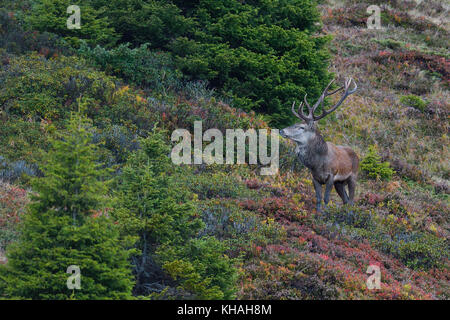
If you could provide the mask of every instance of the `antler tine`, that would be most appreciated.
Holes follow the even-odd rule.
[[[341,88],[330,94],[327,93],[329,88],[335,80],[334,78],[327,86],[322,93],[318,100],[314,105],[313,108],[312,115],[314,115],[314,113],[318,106],[323,103],[325,97],[330,95],[336,92],[343,88]]]
[[[309,121],[312,121],[313,119],[313,114],[314,110],[309,104],[307,100],[307,92],[304,97],[304,102],[308,109],[308,116],[304,116],[307,117]],[[303,107],[301,110],[301,111],[303,115]]]
[[[354,89],[350,90],[348,93],[348,95],[354,93],[357,89],[358,88],[356,83],[351,77],[348,82],[348,86],[350,86],[350,85],[353,80],[354,85]]]
[[[291,108],[292,113],[297,117],[301,119],[301,117],[295,110],[295,102],[294,100]]]
[[[291,109],[295,116],[299,118],[304,120],[305,121],[310,121],[310,119],[309,119],[304,115],[302,110],[303,108],[303,103],[300,103],[299,109],[300,113],[300,114],[295,111],[295,100],[292,105],[292,107]]]
[[[327,93],[326,96],[330,96],[336,93],[345,88],[343,85],[342,87],[341,87],[330,93]]]
[[[351,78],[349,78],[349,79],[345,81],[345,83],[344,87],[339,88],[329,95],[333,94],[343,89],[345,89],[344,93],[338,103],[333,106],[332,108],[327,111],[323,108],[322,113],[321,115],[316,117],[313,115],[314,120],[316,121],[321,119],[327,115],[331,113],[339,107],[346,98],[349,95],[353,93],[357,90],[357,85],[355,81]],[[350,89],[349,91],[352,80],[353,81],[354,87],[351,91]],[[325,93],[327,89],[323,92]],[[320,102],[323,102],[323,98],[322,101]]]

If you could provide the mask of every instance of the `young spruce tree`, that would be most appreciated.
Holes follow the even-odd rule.
[[[8,263],[0,273],[0,282],[5,287],[3,297],[33,299],[125,299],[130,297],[133,284],[129,259],[129,252],[119,240],[118,228],[104,212],[107,187],[103,180],[107,173],[97,161],[96,146],[91,143],[91,122],[85,117],[75,112],[70,118],[67,129],[56,138],[51,140],[51,149],[44,157],[44,162],[41,168],[45,177],[33,179],[33,189],[36,193],[23,222],[20,240],[7,251]],[[75,275],[67,273],[68,267],[74,265],[80,268],[80,289],[68,289],[68,278]]]
[[[192,201],[193,194],[178,182],[182,169],[173,165],[170,159],[170,146],[165,139],[163,133],[155,129],[148,138],[140,140],[141,148],[129,158],[118,181],[117,194],[117,202],[114,207],[114,215],[121,228],[123,235],[139,237],[136,247],[140,254],[133,257],[134,274],[136,278],[135,295],[148,295],[154,298],[184,298],[193,297],[201,299],[232,299],[235,293],[236,273],[232,260],[225,255],[228,246],[213,237],[199,237],[199,232],[204,226]]]

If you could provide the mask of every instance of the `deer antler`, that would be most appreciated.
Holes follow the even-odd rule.
[[[299,114],[295,110],[295,100],[292,106],[292,111],[298,118],[302,119],[307,122],[311,122],[319,120],[336,110],[340,106],[347,96],[353,93],[357,90],[357,86],[355,81],[351,78],[346,80],[344,86],[337,89],[330,93],[328,93],[328,89],[334,81],[334,79],[329,83],[315,104],[311,107],[308,103],[306,99],[306,93],[304,97],[304,101],[308,109],[308,115],[305,115],[303,111],[303,103],[300,103],[299,110]],[[327,110],[323,109],[323,104],[325,97],[330,96],[344,89],[345,90],[340,100],[331,109]],[[322,105],[322,114],[318,116],[313,115],[315,111],[319,105]],[[350,90],[350,85],[353,80],[354,88]]]
[[[299,108],[299,112],[298,114],[295,110],[295,101],[293,102],[292,107],[291,109],[294,114],[295,115],[299,118],[302,119],[307,122],[311,120],[311,112],[312,110],[306,99],[307,94],[305,94],[304,101],[308,107],[309,113],[310,114],[306,115],[303,112],[303,102],[300,103]]]

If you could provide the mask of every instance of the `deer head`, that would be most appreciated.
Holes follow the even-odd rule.
[[[344,86],[341,87],[329,93],[328,90],[334,81],[334,79],[329,83],[315,104],[311,107],[307,100],[307,95],[304,96],[304,102],[301,102],[297,112],[295,109],[295,100],[292,106],[292,111],[296,117],[305,121],[303,122],[297,123],[289,127],[280,130],[280,135],[295,141],[300,144],[305,144],[316,135],[315,121],[317,121],[336,110],[348,96],[357,90],[357,86],[353,79],[351,78],[346,80]],[[325,97],[330,96],[344,89],[344,91],[339,101],[333,106],[326,111],[323,107]],[[319,105],[322,105],[322,113],[317,116],[314,114]],[[308,110],[308,114],[303,113],[305,104]],[[351,90],[350,87],[353,81],[354,86]]]

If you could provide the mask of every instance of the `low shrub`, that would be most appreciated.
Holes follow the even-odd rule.
[[[415,232],[413,233],[399,233],[394,236],[388,250],[401,260],[406,266],[416,270],[428,270],[434,268],[443,268],[448,261],[449,256],[448,251],[448,240],[427,233],[419,232]]]
[[[226,199],[213,199],[215,200],[204,201],[199,204],[199,209],[201,212],[202,219],[205,224],[205,228],[201,231],[200,235],[214,236],[219,239],[227,242],[231,244],[231,254],[236,256],[240,254],[241,250],[248,251],[251,246],[260,246],[279,242],[279,240],[285,237],[285,233],[281,226],[271,218],[265,218],[253,212],[247,210],[243,210],[237,203]]]
[[[415,270],[428,270],[436,268],[442,268],[448,264],[448,240],[426,232],[412,230],[410,226],[412,222],[407,218],[403,218],[399,217],[394,214],[390,214],[385,217],[375,214],[375,211],[370,211],[354,207],[349,210],[338,209],[331,206],[324,216],[319,217],[319,221],[324,220],[324,224],[331,234],[339,233],[341,238],[347,236],[359,242],[367,240],[373,247],[398,259],[406,266]],[[392,208],[392,203],[387,205]]]
[[[422,112],[424,112],[426,107],[426,102],[424,101],[419,97],[415,95],[411,94],[410,95],[402,96],[400,97],[400,101],[403,105],[414,108]]]
[[[331,221],[336,224],[349,226],[355,228],[370,230],[375,227],[375,223],[373,219],[373,215],[370,211],[357,207],[342,207],[330,206],[327,210],[325,216],[325,221]]]
[[[399,51],[392,52],[380,51],[378,55],[372,56],[372,59],[376,62],[380,63],[387,66],[389,65],[391,66],[400,63],[404,64],[406,61],[408,64],[408,69],[411,69],[411,66],[414,65],[426,71],[438,73],[441,79],[448,79],[450,71],[450,68],[444,57],[423,53],[419,51],[411,50],[397,50]],[[404,89],[410,90],[409,86]]]
[[[390,160],[389,161],[390,166],[394,169],[396,173],[402,177],[415,181],[422,182],[427,182],[429,179],[429,174],[422,168],[416,165],[410,164],[403,160],[396,157],[390,152],[386,152],[382,159],[386,160]]]
[[[37,167],[33,165],[29,165],[26,161],[22,160],[18,160],[13,162],[8,162],[0,155],[0,181],[15,182],[15,181],[27,176],[29,177],[33,177],[37,175],[38,171]]]
[[[1,155],[4,159],[3,162],[7,160],[8,163],[3,165],[3,169],[10,168],[10,164],[21,160],[25,162],[26,166],[35,171],[38,167],[37,162],[40,158],[41,150],[47,150],[48,145],[47,140],[49,133],[49,129],[44,127],[43,123],[33,122],[28,121],[15,117],[10,117],[5,120],[0,120],[0,135]],[[0,164],[0,170],[2,170],[2,166]],[[14,177],[18,177],[17,173]],[[9,176],[11,174],[5,174]]]
[[[376,145],[370,145],[368,151],[368,152],[362,160],[360,164],[361,169],[369,178],[373,179],[377,179],[390,180],[394,172],[390,167],[389,162],[382,162],[381,157],[378,153]]]
[[[122,164],[126,161],[128,157],[131,153],[139,148],[139,144],[137,135],[130,132],[126,127],[117,125],[112,125],[102,129],[98,129],[93,135],[93,143],[100,144],[111,152],[112,157],[109,161],[105,161],[106,165]]]
[[[207,172],[199,174],[187,174],[183,177],[180,177],[179,182],[192,192],[196,194],[200,200],[219,198],[227,198],[240,199],[253,198],[257,197],[258,193],[248,188],[244,182],[239,180],[235,177],[229,175],[225,172],[220,172]]]

